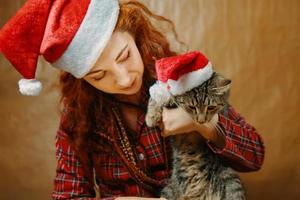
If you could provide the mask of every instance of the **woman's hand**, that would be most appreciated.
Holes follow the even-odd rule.
[[[194,121],[190,115],[183,109],[181,107],[177,107],[179,108],[171,109],[163,108],[162,119],[162,133],[161,133],[163,137],[185,133],[193,132],[196,131],[202,135],[205,139],[209,140],[214,143],[217,147],[221,148],[225,146],[225,136],[216,130],[215,126],[216,127],[219,119],[218,118],[218,114],[215,114],[212,119],[209,123],[200,124]]]
[[[181,107],[170,109],[164,107],[163,109],[162,118],[162,136],[165,137],[189,132],[196,131],[196,124],[195,122],[188,113],[184,111]]]

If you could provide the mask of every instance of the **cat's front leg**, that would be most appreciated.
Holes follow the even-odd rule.
[[[151,127],[158,126],[162,118],[162,108],[163,106],[157,103],[154,99],[150,98],[149,97],[148,110],[147,108],[147,113],[145,117],[145,119],[147,126]]]

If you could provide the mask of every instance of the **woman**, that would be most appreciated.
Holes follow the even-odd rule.
[[[153,14],[142,4],[135,1],[120,4],[115,0],[92,0],[58,1],[30,0],[24,6],[0,31],[0,50],[24,77],[19,83],[20,91],[27,95],[37,95],[41,89],[41,83],[34,78],[38,56],[43,55],[46,60],[63,71],[60,77],[62,114],[60,126],[56,138],[56,150],[57,164],[54,190],[52,194],[53,199],[91,199],[95,197],[95,192],[99,190],[103,199],[118,199],[157,198],[170,174],[172,160],[168,136],[196,131],[205,138],[210,149],[236,170],[246,172],[259,170],[262,165],[264,157],[264,147],[262,139],[253,127],[244,120],[231,106],[213,118],[213,123],[217,123],[221,129],[216,130],[213,126],[197,125],[180,109],[164,109],[162,127],[148,128],[145,123],[145,115],[150,85],[154,83],[156,77],[154,66],[156,59],[177,55],[178,53],[171,50],[167,38],[149,22],[152,18],[170,23],[176,36],[173,23],[161,16]]]
[[[146,14],[159,20],[168,21],[164,18],[153,14],[143,5],[137,2],[132,2],[121,5],[118,22],[111,38],[92,70],[83,79],[76,79],[70,74],[65,72],[61,74],[60,81],[62,92],[61,100],[64,110],[60,128],[57,133],[56,151],[58,160],[55,188],[53,195],[53,199],[65,199],[79,197],[94,197],[93,180],[93,167],[95,171],[95,179],[97,180],[102,198],[129,199],[121,196],[133,196],[152,197],[158,197],[159,191],[163,186],[160,181],[167,178],[170,173],[169,150],[166,136],[197,130],[209,141],[208,146],[233,168],[239,171],[255,171],[261,168],[264,157],[264,148],[262,140],[254,128],[249,124],[231,107],[223,114],[219,114],[218,122],[224,131],[225,136],[212,128],[201,127],[201,133],[180,109],[170,110],[165,110],[163,115],[164,129],[151,129],[145,126],[144,118],[148,97],[148,88],[154,80],[154,59],[176,55],[170,48],[165,36],[152,26]],[[130,150],[137,161],[137,167],[145,173],[135,175],[133,163],[126,163],[121,157],[123,149],[113,142],[119,138],[115,133],[119,126],[114,113],[121,118],[127,134],[124,139],[128,139],[131,146]]]

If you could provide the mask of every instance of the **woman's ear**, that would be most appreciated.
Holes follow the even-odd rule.
[[[210,88],[211,92],[213,92],[218,95],[223,95],[225,93],[229,92],[231,87],[231,80],[226,78],[221,75],[216,73],[214,78],[213,81],[214,83],[212,84],[216,87]]]

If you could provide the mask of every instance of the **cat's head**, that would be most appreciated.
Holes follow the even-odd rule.
[[[219,74],[214,72],[210,79],[199,86],[181,95],[175,96],[175,100],[177,104],[187,111],[192,117],[196,121],[200,123],[205,123],[210,121],[215,114],[222,110],[226,103],[228,99],[230,91],[231,80],[227,79]]]

